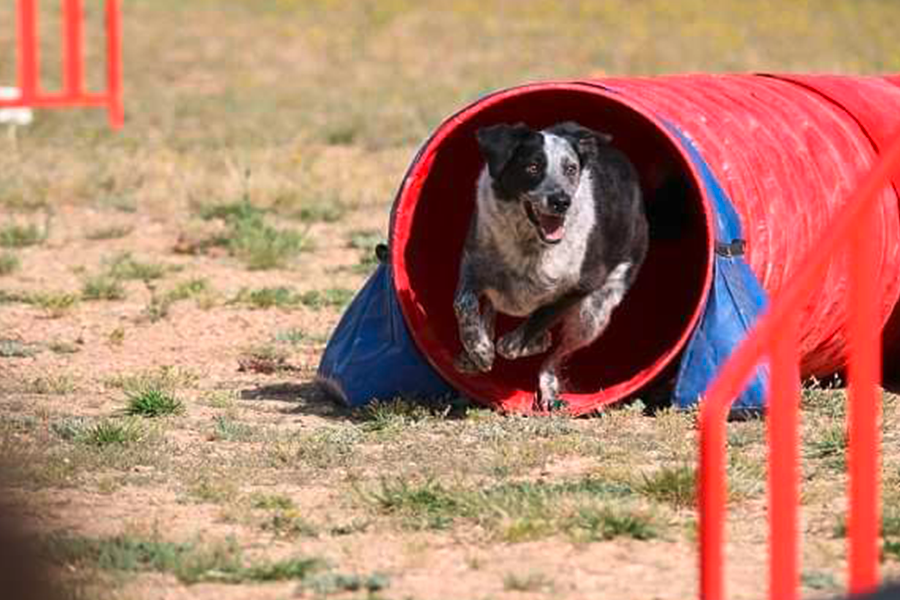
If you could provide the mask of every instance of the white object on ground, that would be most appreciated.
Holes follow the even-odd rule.
[[[4,124],[17,125],[22,126],[31,124],[33,121],[33,111],[29,108],[0,108],[0,125]],[[18,88],[6,87],[0,87],[0,99],[8,100],[18,98],[20,94]]]

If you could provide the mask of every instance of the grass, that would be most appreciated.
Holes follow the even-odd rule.
[[[374,594],[388,587],[390,582],[387,576],[378,572],[366,575],[326,572],[305,579],[301,585],[301,591],[311,592],[315,598],[325,598],[329,596],[364,591],[367,598],[375,600]]]
[[[631,495],[631,490],[622,484],[591,478],[553,483],[523,481],[498,484],[485,489],[451,488],[432,480],[416,483],[400,478],[392,480],[383,479],[378,489],[362,496],[381,513],[399,517],[404,526],[414,529],[446,530],[459,520],[473,521],[488,530],[494,537],[509,542],[519,542],[563,534],[580,541],[593,541],[625,536],[640,540],[656,537],[656,527],[651,516],[626,508],[613,508],[608,502],[615,499],[621,500]]]
[[[277,561],[246,562],[237,543],[232,538],[215,544],[177,543],[163,541],[157,538],[147,539],[126,535],[104,538],[91,538],[75,536],[54,536],[44,541],[46,553],[55,563],[69,567],[85,566],[108,571],[170,573],[185,584],[212,582],[232,584],[296,580],[302,580],[324,567],[324,562],[317,558],[294,557]]]
[[[821,427],[817,428],[810,440],[807,440],[805,445],[807,457],[815,459],[838,459],[839,465],[844,463],[842,459],[846,453],[848,441],[846,426],[841,422],[833,422]]]
[[[0,276],[3,276],[11,274],[20,269],[21,263],[17,255],[7,251],[0,253]]]
[[[164,294],[157,293],[156,287],[148,284],[148,288],[150,291],[150,300],[141,312],[142,317],[151,323],[155,323],[167,317],[171,308],[173,301]]]
[[[41,309],[51,318],[56,319],[67,315],[70,311],[76,307],[80,300],[80,296],[76,293],[52,291],[50,292],[38,292],[31,294],[24,298],[25,302]]]
[[[314,338],[302,329],[298,328],[292,328],[284,330],[278,331],[274,337],[274,342],[284,343],[296,346],[312,341]]]
[[[306,248],[307,244],[307,237],[305,233],[287,230],[279,230],[263,223],[249,222],[235,225],[227,246],[237,258],[245,263],[246,267],[251,270],[263,270],[286,267],[289,260]]]
[[[89,278],[83,282],[81,296],[83,300],[123,300],[126,296],[126,292],[120,280],[116,278],[106,275],[98,275]]]
[[[110,525],[171,527],[182,565],[125,586],[124,575],[149,569],[102,572],[86,598],[214,594],[217,586],[186,590],[176,572],[191,582],[228,574],[310,547],[349,563],[332,574],[321,570],[275,589],[253,583],[225,592],[235,597],[315,595],[357,598],[380,593],[346,589],[374,569],[391,567],[398,598],[416,592],[457,561],[458,595],[475,598],[502,596],[604,597],[604,578],[584,576],[590,560],[570,562],[577,590],[548,570],[547,553],[600,553],[607,573],[628,573],[618,581],[622,597],[674,595],[665,565],[694,563],[695,550],[686,479],[659,473],[695,461],[696,428],[612,407],[599,419],[513,418],[454,404],[450,413],[395,404],[361,416],[323,401],[307,386],[321,349],[311,339],[332,327],[344,305],[298,299],[306,289],[358,288],[375,263],[370,249],[389,218],[391,200],[416,150],[441,121],[484,93],[526,81],[685,72],[813,72],[875,74],[900,72],[896,30],[900,4],[873,0],[673,2],[428,1],[226,0],[191,2],[133,0],[122,26],[127,45],[127,128],[111,133],[101,110],[42,111],[33,126],[17,130],[17,142],[0,135],[0,231],[27,208],[54,211],[63,222],[42,245],[7,250],[22,260],[18,272],[0,279],[0,336],[22,341],[0,346],[0,424],[0,454],[29,476],[17,483],[31,512],[78,525],[81,532],[110,531]],[[130,297],[113,311],[101,304],[71,310],[62,322],[43,321],[40,309],[10,305],[36,290],[68,285],[51,277],[104,251],[111,260],[122,249],[142,264],[181,264],[228,291],[292,285],[291,314],[249,312],[214,306],[211,314],[192,314],[212,293],[200,291],[182,306],[165,301],[178,282],[169,269],[156,285],[153,314],[173,322],[154,325],[121,318],[141,309],[151,294],[122,278]],[[839,458],[840,437],[825,438],[829,419],[847,412],[842,389],[804,390],[804,549],[807,568],[840,577],[845,560],[844,541],[821,533],[845,502],[844,474],[827,466]],[[184,418],[159,422],[137,417],[149,439],[98,446],[63,439],[47,429],[58,410],[91,415],[84,427],[115,417],[109,404],[125,396],[103,380],[121,369],[123,385],[132,386],[140,368],[163,360],[202,371],[163,388],[192,406]],[[730,502],[730,540],[744,557],[765,557],[765,423],[729,423],[729,489],[754,500]],[[247,496],[254,490],[279,493],[303,506],[302,518],[320,529],[320,539],[273,540],[258,528],[292,507],[251,508]],[[303,370],[269,376],[236,372],[235,350],[289,328],[300,330],[277,340]],[[63,362],[82,388],[70,397],[27,396],[9,384],[59,372]],[[411,497],[429,481],[436,506],[410,501],[390,510],[353,492],[380,493],[382,477],[392,486],[406,480]],[[210,474],[197,492],[223,499],[215,506],[178,506],[183,483],[202,473]],[[885,407],[885,477],[898,473],[897,416]],[[211,244],[190,257],[169,254],[183,228],[193,227]],[[542,572],[557,579],[557,590],[503,591],[507,572],[520,576],[507,587],[536,588],[529,575]],[[72,357],[45,353],[48,341],[83,336],[83,353]],[[234,531],[239,552],[191,538],[197,531]],[[86,241],[84,235],[130,222],[136,230],[122,239]],[[65,579],[89,579],[95,565],[87,559],[55,570]],[[221,435],[242,438],[239,425],[256,426],[259,436],[246,442],[209,441],[222,414]],[[898,574],[897,536],[887,536],[885,577]],[[88,14],[86,41],[102,30],[102,9]],[[213,201],[230,206],[204,222],[195,210]],[[14,80],[14,55],[0,56],[0,79]],[[755,594],[753,578],[737,577],[735,597]],[[15,2],[0,2],[0,23],[15,23]],[[272,264],[291,270],[271,277],[244,267]],[[14,28],[0,28],[0,47],[14,48]],[[57,56],[59,36],[44,36],[46,56]],[[483,568],[470,574],[463,557],[477,553]],[[220,522],[236,503],[247,520]],[[151,533],[131,533],[132,542],[165,542]],[[570,547],[613,536],[602,549]],[[648,537],[647,527],[665,540],[650,544],[627,537]],[[457,187],[468,197],[472,189],[465,181],[433,181]],[[108,479],[120,486],[115,494],[96,493]],[[75,504],[42,507],[61,493]],[[409,534],[432,521],[447,529]],[[93,83],[102,87],[102,69],[87,69]],[[58,74],[47,68],[47,88],[56,89]],[[264,388],[284,383],[288,392],[269,395]],[[510,549],[504,541],[530,540],[529,546]],[[88,44],[86,54],[97,59],[100,46]]]
[[[682,465],[677,467],[664,467],[650,474],[644,474],[636,488],[638,492],[654,500],[667,503],[678,509],[692,508],[696,506],[696,488],[697,474],[693,466]]]
[[[553,585],[552,581],[544,575],[540,573],[530,573],[526,574],[508,573],[503,580],[503,588],[505,591],[518,592],[539,592],[546,589],[552,589]]]
[[[360,250],[358,263],[351,268],[352,272],[362,275],[366,275],[373,271],[380,262],[376,253],[376,247],[385,242],[385,237],[380,231],[374,230],[353,230],[348,236],[347,247]]]
[[[245,304],[257,309],[280,308],[288,308],[295,307],[299,302],[299,298],[292,288],[281,286],[279,287],[266,287],[253,290],[245,288],[240,290],[236,296],[231,300],[231,303]]]
[[[276,511],[262,526],[263,529],[272,533],[277,536],[286,538],[305,537],[314,538],[318,536],[318,532],[316,528],[300,515],[298,511],[294,509]]]
[[[378,401],[367,405],[358,411],[358,416],[366,421],[363,426],[367,431],[395,431],[432,418],[436,415],[427,407],[408,399],[399,398],[391,401]]]
[[[42,244],[46,239],[46,231],[40,229],[36,224],[22,225],[11,223],[0,227],[0,247],[9,248],[22,248]]]
[[[159,279],[163,277],[172,270],[172,267],[161,263],[151,262],[144,262],[134,258],[130,252],[122,252],[113,257],[108,263],[107,272],[109,277],[121,280],[136,280],[149,281]]]
[[[231,418],[223,415],[214,417],[213,439],[224,441],[253,441],[259,434],[258,429],[253,426],[238,422]]]
[[[200,216],[205,219],[219,219],[224,221],[228,228],[227,234],[210,241],[209,245],[223,246],[234,256],[243,262],[249,270],[264,270],[284,267],[301,252],[309,248],[309,240],[306,232],[275,228],[266,222],[266,211],[253,205],[249,199],[249,194],[245,191],[242,200],[232,203],[204,206],[200,208]]]
[[[21,342],[22,341],[7,339],[0,339],[0,358],[26,358],[34,356],[38,351],[38,349],[32,345]]]
[[[321,202],[300,208],[297,216],[301,221],[315,223],[315,222],[330,223],[334,223],[339,221],[344,217],[347,212],[347,208],[339,202]]]
[[[139,442],[146,439],[147,432],[141,423],[133,418],[105,418],[92,422],[82,418],[69,418],[53,422],[52,429],[62,439],[89,446],[100,448],[111,446],[123,446]]]
[[[801,584],[805,587],[816,590],[827,590],[831,591],[838,590],[840,586],[838,581],[834,575],[830,573],[817,571],[803,571],[801,574]]]
[[[895,560],[900,560],[900,540],[890,539],[884,541],[882,548],[882,556],[885,558],[889,558]]]
[[[77,341],[73,343],[60,340],[56,340],[47,345],[48,349],[54,353],[63,355],[70,354],[75,354],[81,351],[81,347]]]
[[[634,511],[624,511],[610,507],[597,508],[583,508],[568,521],[567,525],[571,534],[577,540],[590,542],[611,540],[622,537],[642,541],[650,540],[658,537],[658,529],[654,522],[652,517],[642,512]]]
[[[465,514],[466,508],[462,498],[454,494],[436,482],[430,481],[419,484],[412,484],[403,479],[393,482],[386,480],[382,481],[380,489],[371,495],[371,499],[382,513],[403,515],[414,528],[445,529],[452,524],[453,520]]]
[[[302,436],[284,449],[276,447],[272,449],[272,460],[277,464],[295,466],[299,464],[308,466],[325,471],[353,465],[359,458],[358,448],[363,439],[363,435],[359,428],[353,427],[323,427]]]
[[[292,510],[296,508],[295,504],[291,498],[285,495],[275,494],[256,493],[251,495],[250,501],[253,508],[268,510]]]
[[[184,403],[172,393],[164,389],[153,386],[128,392],[126,414],[152,418],[164,416],[181,414],[184,410]]]
[[[351,301],[354,296],[355,292],[344,288],[329,288],[322,290],[311,290],[300,295],[299,299],[299,303],[314,310],[319,310],[324,308],[341,309],[347,305]]]
[[[180,388],[196,386],[199,376],[196,372],[184,367],[169,365],[164,365],[157,368],[130,373],[120,374],[111,377],[103,381],[106,387],[123,390],[127,392],[141,391],[150,388],[157,388],[170,391]]]
[[[248,348],[241,352],[238,358],[239,370],[255,373],[270,374],[290,369],[291,367],[288,363],[288,353],[282,349],[270,344],[265,344]]]
[[[884,507],[882,517],[882,522],[880,532],[882,537],[886,539],[891,538],[900,538],[900,511],[895,505],[889,505]],[[845,516],[840,516],[834,528],[834,535],[841,538],[846,537],[848,529]],[[900,539],[894,541],[900,542]]]
[[[302,293],[298,293],[290,287],[280,286],[254,289],[242,288],[230,302],[232,304],[245,304],[257,309],[266,309],[273,308],[288,309],[303,305],[313,310],[332,309],[341,309],[347,305],[354,296],[354,291],[344,288],[327,288],[323,290],[312,290]]]
[[[206,278],[194,278],[178,283],[175,287],[165,292],[160,292],[151,282],[145,282],[151,294],[150,300],[143,310],[142,315],[153,324],[167,317],[171,308],[175,303],[192,298],[197,299],[197,306],[209,308],[214,304],[211,288]]]
[[[199,297],[212,291],[210,283],[208,279],[204,277],[196,277],[185,281],[180,282],[167,293],[167,297],[171,302],[175,302]]]
[[[190,481],[186,490],[189,497],[199,502],[219,504],[234,502],[239,496],[240,491],[237,482],[225,475],[207,472],[203,472]]]
[[[107,334],[107,342],[112,346],[121,346],[124,341],[125,337],[125,329],[122,327],[116,327]]]
[[[220,390],[211,390],[213,391],[208,391],[201,395],[201,403],[202,403],[213,408],[222,409],[230,409],[234,407],[238,395],[232,391]]]
[[[77,387],[75,380],[72,376],[64,373],[49,373],[49,374],[37,376],[29,380],[24,388],[26,392],[31,393],[45,395],[62,395],[69,394],[75,391]]]
[[[138,442],[144,439],[145,431],[138,421],[130,420],[121,420],[105,419],[98,422],[86,429],[80,441],[89,445],[101,447],[112,445],[125,445]]]
[[[101,227],[88,231],[85,235],[86,239],[94,241],[103,241],[123,238],[129,235],[133,232],[134,228],[129,225],[111,225],[109,226]]]

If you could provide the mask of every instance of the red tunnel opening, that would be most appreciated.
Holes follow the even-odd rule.
[[[391,253],[395,287],[404,316],[417,346],[441,375],[457,389],[481,403],[504,410],[530,412],[542,356],[510,361],[498,358],[490,373],[474,376],[456,372],[452,361],[461,348],[452,306],[462,247],[474,206],[475,183],[483,163],[475,139],[476,129],[493,123],[522,121],[535,128],[541,128],[570,119],[614,136],[613,144],[626,153],[638,169],[649,214],[678,215],[678,230],[652,239],[648,256],[636,282],[616,311],[608,329],[593,345],[571,356],[564,371],[564,396],[572,413],[584,413],[632,395],[672,367],[699,318],[711,282],[712,254],[711,217],[694,169],[677,143],[654,116],[635,103],[600,88],[584,84],[544,84],[511,89],[489,96],[444,122],[427,143],[410,168],[395,205],[391,229]],[[679,179],[687,193],[672,197],[661,192],[665,182]],[[498,321],[497,336],[513,327],[514,319],[501,317]]]

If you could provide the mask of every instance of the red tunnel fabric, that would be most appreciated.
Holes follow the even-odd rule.
[[[414,159],[398,193],[391,224],[390,239],[395,291],[411,335],[426,358],[453,387],[487,405],[511,411],[530,411],[541,357],[510,362],[499,359],[490,373],[474,376],[456,372],[451,361],[460,348],[452,306],[460,252],[473,207],[475,181],[482,164],[473,134],[479,127],[498,122],[523,121],[537,128],[568,119],[608,132],[637,166],[648,203],[674,201],[657,193],[666,178],[681,177],[694,192],[680,211],[685,215],[678,237],[653,242],[644,268],[604,335],[591,346],[573,356],[566,371],[567,400],[575,413],[585,413],[635,393],[670,374],[701,313],[710,283],[713,253],[709,202],[683,147],[665,130],[661,118],[674,124],[694,142],[741,216],[751,268],[771,295],[789,283],[798,262],[876,158],[881,143],[900,126],[900,81],[869,77],[751,75],[685,76],[535,83],[494,93],[475,102],[441,124]],[[803,314],[801,336],[804,375],[823,376],[842,369],[845,343],[842,325],[846,318],[846,258],[837,257]],[[878,204],[880,263],[880,295],[887,351],[900,335],[900,317],[890,318],[900,295],[900,220],[896,190],[884,190]],[[512,326],[512,319],[500,319],[498,334]]]

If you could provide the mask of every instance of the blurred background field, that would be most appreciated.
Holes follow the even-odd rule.
[[[136,202],[229,196],[236,182],[227,174],[226,159],[254,167],[259,202],[290,204],[332,199],[354,202],[387,201],[413,149],[444,117],[486,91],[535,79],[693,72],[770,71],[865,73],[900,72],[900,52],[895,31],[900,5],[889,0],[753,1],[551,1],[273,0],[125,0],[126,130],[113,136],[102,127],[102,115],[85,112],[45,115],[20,141],[29,158],[28,169],[12,169],[16,162],[3,164],[4,188],[22,186],[55,200],[91,202],[100,184],[134,196]],[[12,0],[5,1],[0,10],[0,80],[14,81]],[[353,159],[376,172],[345,173],[326,149],[335,146],[349,147]],[[51,82],[59,80],[54,44],[45,42],[45,77]],[[171,172],[177,172],[176,188],[157,195],[153,191]],[[100,34],[100,4],[90,2],[94,33]],[[80,164],[75,147],[94,152],[88,165]],[[103,38],[94,34],[89,49],[97,57]],[[47,17],[43,30],[53,34],[55,24]],[[93,81],[102,81],[102,67],[91,72]],[[63,182],[51,171],[65,167]]]
[[[455,399],[444,406],[418,407],[402,401],[352,414],[324,400],[311,382],[328,333],[375,264],[371,250],[383,239],[393,194],[418,146],[444,117],[486,92],[532,80],[696,72],[900,73],[900,3],[889,0],[752,1],[304,0],[123,0],[126,126],[111,132],[100,110],[42,111],[29,128],[0,128],[0,456],[10,463],[13,495],[36,521],[42,546],[76,598],[684,598],[696,594],[693,415],[666,411],[650,416],[639,402],[591,420],[525,419],[492,414]],[[814,386],[804,391],[804,594],[814,598],[843,589],[844,392]],[[765,556],[765,426],[751,421],[729,425],[732,506],[730,579],[734,598],[760,598]],[[900,471],[897,396],[885,395],[885,568],[900,574]],[[0,85],[15,84],[14,1],[0,1]],[[50,89],[60,82],[54,2],[42,1],[44,80]],[[102,84],[102,5],[87,0],[89,80]]]

